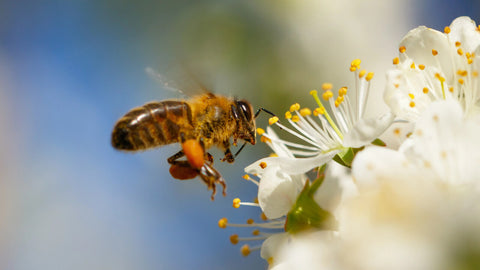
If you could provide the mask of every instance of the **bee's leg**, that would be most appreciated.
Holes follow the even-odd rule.
[[[205,161],[209,162],[210,165],[213,165],[213,161],[214,161],[213,157],[210,153],[206,152],[205,153]]]
[[[173,178],[177,179],[178,180],[186,180],[193,179],[199,175],[199,169],[192,168],[192,167],[188,161],[183,160],[181,161],[175,161],[175,164],[172,164],[169,170],[169,171]]]
[[[223,178],[219,172],[217,170],[207,163],[205,163],[199,171],[199,174],[201,178],[205,183],[207,185],[208,189],[212,189],[212,193],[211,198],[213,200],[216,193],[216,184],[221,184],[223,188],[223,193],[222,191],[223,196],[226,196],[226,184]]]
[[[180,163],[183,161],[178,161],[176,160],[182,157],[185,155],[183,151],[184,150],[181,150],[175,154],[167,159],[168,163],[172,165],[175,165]]]
[[[224,142],[224,148],[226,149],[224,153],[224,159],[223,157],[222,162],[227,161],[229,163],[233,163],[234,161],[234,157],[230,149],[229,141],[228,140]]]

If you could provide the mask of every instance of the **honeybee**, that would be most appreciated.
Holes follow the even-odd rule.
[[[137,151],[180,142],[182,149],[166,160],[171,165],[170,172],[173,177],[180,180],[192,179],[199,176],[212,191],[212,201],[216,192],[216,184],[222,185],[224,197],[226,193],[226,185],[222,176],[213,166],[213,156],[205,150],[209,150],[213,145],[225,151],[222,161],[233,163],[236,155],[242,150],[246,143],[256,144],[255,119],[261,110],[267,111],[261,107],[254,115],[252,106],[248,101],[235,99],[211,93],[205,93],[186,100],[167,100],[148,103],[140,107],[134,108],[117,121],[113,129],[111,141],[113,147],[119,150],[130,151]],[[233,138],[233,144],[237,145],[237,140],[241,139],[245,142],[234,157],[230,149],[230,138]],[[185,156],[187,160],[179,160]]]

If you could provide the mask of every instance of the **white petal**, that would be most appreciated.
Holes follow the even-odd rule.
[[[360,119],[349,132],[345,135],[343,143],[344,147],[351,147],[355,148],[367,145],[371,143],[375,139],[379,137],[392,123],[395,117],[391,112],[389,112],[376,119],[372,118],[368,119]]]
[[[342,178],[347,177],[347,168],[335,162],[330,162],[328,165],[326,175],[324,181],[321,186],[314,195],[314,199],[321,208],[326,210],[333,214],[341,200],[343,189],[341,181]]]
[[[295,202],[300,190],[297,183],[294,182],[290,176],[282,172],[277,166],[272,166],[274,167],[266,168],[259,185],[258,192],[258,198],[259,204],[262,210],[269,219],[274,219],[286,215]]]
[[[451,31],[449,35],[451,43],[455,43],[457,41],[461,41],[461,46],[465,52],[474,52],[480,44],[480,33],[475,22],[468,17],[465,16],[456,18],[451,24],[450,27]]]
[[[261,159],[246,167],[245,172],[252,174],[257,174],[261,175],[265,169],[260,168],[260,163],[264,162],[267,166],[279,166],[281,171],[286,174],[295,175],[306,173],[312,169],[320,166],[331,160],[340,150],[335,150],[324,154],[320,154],[314,157],[308,158],[299,158],[277,157],[269,157]]]
[[[279,249],[280,249],[287,243],[289,236],[287,233],[278,233],[280,234],[275,234],[267,238],[262,244],[261,250],[260,254],[263,259],[267,260],[271,258],[275,258],[277,254]]]

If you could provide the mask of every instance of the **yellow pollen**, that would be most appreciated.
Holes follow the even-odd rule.
[[[246,223],[249,224],[253,224],[254,222],[254,220],[252,219],[247,219]]]
[[[414,94],[410,93],[408,94],[411,99],[414,99]]]
[[[265,169],[267,167],[267,163],[265,162],[260,162],[259,166],[263,169]]]
[[[464,84],[464,80],[461,78],[459,80],[458,78],[458,82],[461,84]]]
[[[293,115],[291,120],[294,122],[298,122],[300,119],[298,115],[294,115],[294,117]]]
[[[457,70],[456,74],[464,77],[468,75],[468,71],[466,70]]]
[[[351,62],[351,66],[350,70],[354,69],[353,70],[353,71],[357,70],[360,67],[361,61],[360,59],[355,59]]]
[[[449,26],[446,26],[444,29],[444,33],[447,34],[449,34],[451,30]]]
[[[472,74],[473,77],[478,77],[478,71],[473,71]]]
[[[424,70],[425,69],[425,65],[422,64],[418,65],[418,66],[420,70]]]
[[[260,232],[258,229],[254,229],[256,230],[252,231],[252,235],[257,236],[261,233]]]
[[[395,89],[396,88],[399,88],[400,85],[398,84],[394,84]]]
[[[480,31],[480,25],[478,25],[476,30],[479,31]]]
[[[473,63],[473,59],[472,58],[468,58],[467,61],[468,64],[472,64]]]
[[[411,66],[410,67],[411,69],[415,69],[415,63],[412,62]]]
[[[429,92],[429,89],[426,87],[423,88],[423,93],[426,94]]]
[[[415,108],[415,102],[411,101],[409,104],[409,106],[413,108],[414,106]]]
[[[236,234],[234,234],[230,236],[230,242],[234,245],[238,244],[239,240],[238,239],[238,235]]]
[[[457,41],[456,40],[455,45],[456,47],[460,47],[461,46],[461,42]]]
[[[396,65],[400,64],[399,63],[399,58],[397,57],[396,56],[393,60],[393,64]]]
[[[399,46],[399,51],[400,53],[404,53],[406,51],[406,47],[405,46],[401,46],[400,48]]]
[[[253,203],[259,203],[258,198],[257,196],[256,199],[255,197],[253,201],[255,202]]]
[[[316,116],[320,115],[321,114],[323,115],[325,113],[325,109],[323,108],[317,108],[313,111],[313,115]]]
[[[444,151],[441,152],[441,157],[445,159],[447,157],[447,153]]]
[[[469,52],[466,52],[465,56],[468,58],[471,58],[472,56],[473,55]]]
[[[242,255],[246,257],[247,256],[250,254],[250,249],[248,244],[246,244],[241,247],[241,251]]]
[[[270,118],[269,119],[269,125],[273,125],[275,123],[279,120],[277,116],[275,116]]]
[[[265,130],[261,128],[257,128],[256,132],[257,130],[257,134],[262,135],[265,133]]]
[[[260,141],[263,143],[270,142],[272,141],[268,138],[264,136],[263,135],[260,139]]]
[[[269,220],[268,219],[264,213],[262,212],[260,216],[262,220],[267,221],[265,220]]]
[[[346,87],[341,87],[338,92],[339,96],[343,96],[347,94],[347,92],[348,88]]]
[[[327,101],[328,100],[333,97],[333,92],[329,90],[325,91],[322,95],[322,98]]]
[[[366,77],[366,79],[365,77],[366,81],[370,81],[373,77],[374,76],[374,72],[369,72]]]
[[[270,265],[273,265],[274,260],[273,257],[271,257],[267,259],[267,263]]]
[[[454,88],[453,87],[449,87],[449,90],[452,94],[454,92]]]
[[[228,222],[227,218],[221,218],[218,222],[218,226],[223,229],[225,229],[227,226]]]
[[[434,49],[432,49],[432,55],[434,56],[438,55],[438,51]]]
[[[312,114],[311,110],[308,108],[304,108],[300,110],[300,112],[301,116],[302,116],[304,117]]]
[[[439,74],[440,73],[435,73],[435,76],[439,81],[444,82],[445,80],[446,79]]]
[[[460,48],[458,48],[457,51],[458,55],[463,55],[463,50]]]
[[[334,86],[330,83],[323,83],[322,86],[322,90],[327,91],[327,90],[331,90],[333,87]],[[311,94],[313,95],[312,92]]]
[[[272,153],[268,156],[271,157],[278,157],[278,154],[274,153]]]
[[[285,112],[285,118],[287,119],[291,119],[292,117],[292,115],[290,111],[286,111],[288,112]]]
[[[399,128],[395,128],[397,129],[393,129],[395,130],[393,131],[395,135],[398,135],[396,136],[400,135],[400,129]]]
[[[344,97],[342,96],[338,96],[335,102],[336,103],[340,104],[344,101]]]
[[[317,94],[317,90],[312,90],[308,93],[311,95],[316,95]]]
[[[364,76],[365,76],[366,72],[366,70],[361,70],[359,73],[358,77],[361,78]]]
[[[289,110],[291,111],[289,112],[292,112],[300,109],[300,107],[299,103],[296,103],[291,105]]]
[[[235,208],[239,208],[240,206],[241,200],[239,198],[235,198],[234,200],[233,198],[233,202],[232,206]]]

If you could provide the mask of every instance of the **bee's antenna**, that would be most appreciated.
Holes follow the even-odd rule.
[[[262,107],[258,109],[254,116],[254,118],[258,118],[257,117],[261,111],[263,111],[273,116],[277,116],[276,115],[268,110],[266,110],[266,109]]]

